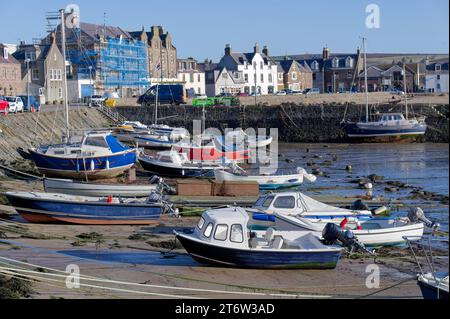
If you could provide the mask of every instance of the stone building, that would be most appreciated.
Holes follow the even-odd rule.
[[[205,72],[199,69],[198,64],[196,60],[192,58],[186,59],[178,59],[178,80],[185,84],[186,89],[192,91],[197,95],[206,95],[205,80]]]
[[[29,88],[30,95],[39,96],[42,103],[50,103],[63,101],[64,95],[64,84],[63,80],[64,74],[64,62],[62,54],[55,42],[55,37],[51,35],[51,44],[47,45],[29,44],[21,43],[14,55],[17,60],[21,62],[21,74],[25,88],[25,92]]]
[[[22,80],[21,75],[21,66],[19,62],[13,56],[9,54],[9,49],[2,44],[0,44],[0,95],[9,96],[13,96],[24,93]]]
[[[416,90],[416,79],[417,75],[414,69],[412,69],[407,65],[405,65],[406,75],[406,80],[404,78],[404,72],[402,63],[391,65],[370,66],[367,68],[368,88],[368,92],[382,92],[391,89],[397,89],[402,91],[413,92]],[[364,70],[358,75],[360,91],[365,91],[365,73]],[[404,84],[406,82],[406,89]]]
[[[282,90],[289,89],[295,91],[302,91],[309,88],[313,88],[313,79],[311,70],[307,64],[303,65],[294,60],[290,60],[286,58],[286,59],[277,63],[279,65],[278,72],[278,90]]]
[[[171,36],[168,32],[164,32],[163,26],[152,26],[150,32],[146,32],[144,26],[141,31],[134,32],[130,32],[130,35],[134,38],[139,40],[147,44],[147,57],[148,75],[152,82],[173,80],[177,80],[177,48],[173,45]]]

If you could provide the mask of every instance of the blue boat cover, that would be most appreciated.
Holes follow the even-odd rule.
[[[125,146],[117,140],[114,136],[110,135],[109,135],[107,136],[106,137],[106,141],[108,145],[113,153],[117,153],[125,151],[130,149],[129,147]]]

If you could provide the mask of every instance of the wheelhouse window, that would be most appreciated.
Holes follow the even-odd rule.
[[[109,147],[104,138],[102,137],[88,137],[85,141],[84,145],[99,147],[103,147],[107,148]]]
[[[285,209],[291,209],[295,208],[295,197],[293,196],[284,196],[277,198],[274,204],[275,209],[276,208]]]
[[[217,225],[214,236],[214,239],[222,241],[224,241],[227,239],[228,229],[228,225],[224,225],[220,224],[222,225]]]
[[[238,224],[234,224],[233,226],[232,224],[230,235],[230,241],[236,243],[243,243],[244,239],[243,234],[243,229],[242,225]]]
[[[201,218],[197,225],[198,229],[200,229],[200,231],[203,227],[205,223],[205,221],[203,217],[201,217]]]
[[[210,238],[212,233],[213,225],[212,223],[209,223],[206,228],[204,232],[204,236],[207,238]]]
[[[274,198],[274,196],[266,196],[268,197],[262,196],[264,197],[260,197],[255,204],[256,207],[263,207],[268,208],[271,204]]]

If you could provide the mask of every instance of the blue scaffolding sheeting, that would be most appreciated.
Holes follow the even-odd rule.
[[[98,78],[105,88],[119,88],[123,87],[134,88],[141,88],[148,85],[147,62],[146,46],[143,42],[125,39],[117,39],[113,38],[100,43],[100,53],[96,64],[96,68],[99,76]]]

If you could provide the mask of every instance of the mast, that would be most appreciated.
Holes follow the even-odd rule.
[[[364,60],[364,71],[365,77],[364,75],[365,87],[366,107],[366,122],[369,122],[369,101],[368,82],[367,65],[367,61],[366,42],[366,38],[363,38],[363,42]]]
[[[407,93],[406,76],[406,65],[407,64],[403,63],[403,79],[404,85],[403,83],[405,94],[405,110],[406,108],[405,117],[407,121],[409,116],[408,111],[408,100]]]
[[[65,11],[66,10],[62,9],[60,11],[61,27],[62,47],[63,61],[64,67],[63,65],[63,70],[64,78],[63,76],[64,96],[65,115],[66,125],[66,137],[68,141],[70,137],[69,112],[68,99],[67,79],[66,56],[66,45],[65,24]]]

